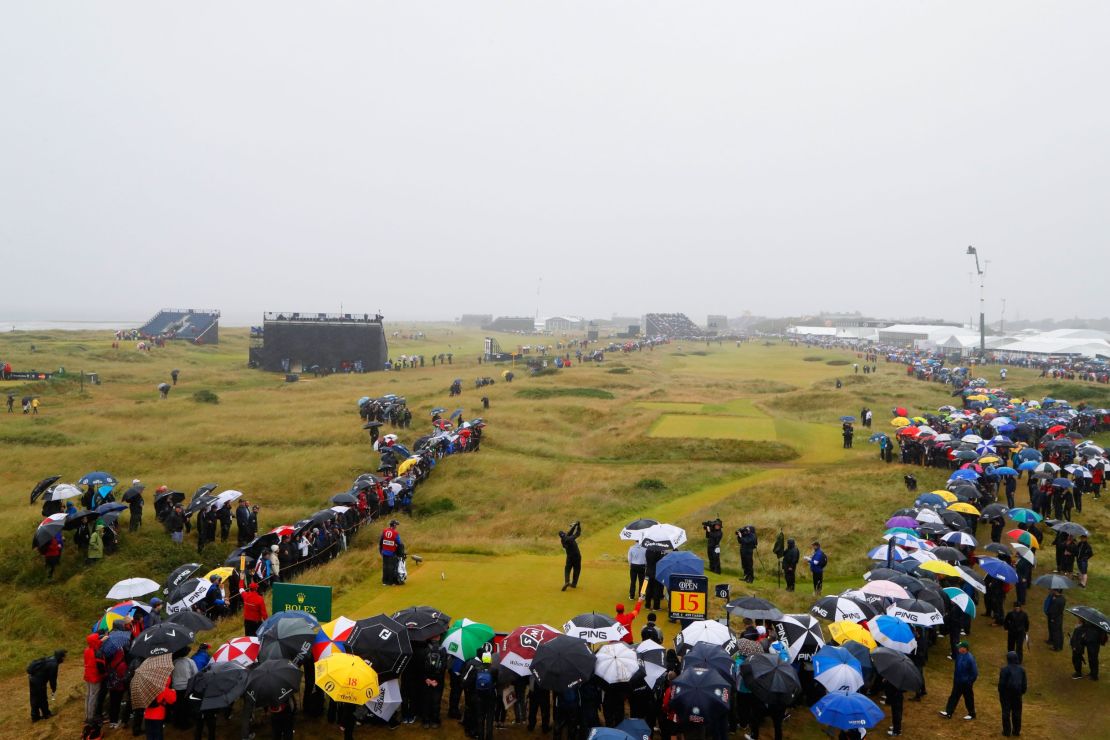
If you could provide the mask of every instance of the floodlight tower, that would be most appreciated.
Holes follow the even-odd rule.
[[[980,364],[985,363],[985,309],[984,286],[984,272],[979,263],[977,249],[973,246],[968,246],[966,254],[974,256],[976,269],[979,279],[979,298],[980,314],[979,318],[980,332]]]

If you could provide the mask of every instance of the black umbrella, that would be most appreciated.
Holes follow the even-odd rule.
[[[729,682],[716,671],[709,668],[693,667],[684,667],[681,673],[671,684],[670,710],[676,713],[680,722],[703,722],[721,717],[729,710],[731,689]]]
[[[114,513],[119,513],[128,509],[128,506],[119,502],[109,502],[97,507],[95,510],[98,515],[102,515]]]
[[[330,500],[333,504],[340,505],[356,505],[358,501],[357,497],[353,493],[345,492],[334,495]]]
[[[301,665],[311,654],[312,645],[319,630],[317,625],[302,619],[287,618],[274,621],[261,637],[259,661],[287,659],[296,665]]]
[[[959,512],[946,509],[937,512],[946,525],[954,529],[970,531],[966,518]]]
[[[141,632],[134,640],[131,647],[131,656],[144,658],[161,654],[171,654],[189,646],[194,642],[195,633],[183,626],[167,622],[155,625]]]
[[[250,674],[246,668],[234,662],[226,662],[220,663],[210,662],[206,669],[195,675],[190,688],[190,698],[201,700],[200,711],[222,709],[230,706],[245,692]]]
[[[44,492],[62,477],[59,475],[45,478],[35,485],[30,494],[30,503],[34,503]]]
[[[767,706],[789,706],[801,689],[797,674],[790,664],[783,663],[778,656],[761,653],[750,657],[741,667],[741,674],[746,687]]]
[[[194,632],[206,631],[215,629],[216,625],[213,621],[204,615],[198,612],[190,610],[180,611],[170,615],[163,620],[163,623],[171,623],[180,625],[185,628]]]
[[[371,421],[364,424],[362,428],[367,430],[373,428],[381,427],[383,423],[378,421]]]
[[[253,700],[256,706],[265,707],[283,702],[288,696],[297,692],[301,682],[301,669],[287,660],[267,660],[259,663],[249,671],[249,675],[244,693]]]
[[[854,640],[848,640],[840,646],[849,651],[860,663],[865,682],[869,679],[870,675],[874,668],[871,658],[870,649],[865,645]]]
[[[1098,627],[1105,632],[1110,633],[1110,618],[1092,607],[1086,606],[1075,606],[1066,610],[1082,620]]]
[[[1060,590],[1069,589],[1074,587],[1074,582],[1062,575],[1056,574],[1046,574],[1037,578],[1033,581],[1033,585],[1047,588]]]
[[[575,687],[588,680],[593,674],[596,660],[585,641],[565,635],[559,635],[543,642],[536,649],[530,668],[531,672],[541,688],[557,692],[562,692]]]
[[[64,515],[58,514],[44,520],[40,523],[33,536],[32,547],[37,549],[48,543],[52,539],[64,528],[66,521]]]
[[[1011,551],[1006,545],[999,543],[989,543],[982,548],[988,552],[992,552],[998,554],[1011,555]]]
[[[214,482],[205,484],[197,488],[192,497],[194,501],[201,495],[208,494],[215,490],[219,484]]]
[[[746,596],[727,602],[725,609],[731,614],[758,620],[777,620],[783,618],[783,613],[767,600],[753,596]]]
[[[451,622],[450,616],[430,606],[413,606],[393,614],[392,618],[406,627],[411,640],[416,642],[425,641],[435,636],[444,634],[450,626]]]
[[[98,512],[86,510],[76,511],[73,515],[68,515],[64,522],[64,529],[69,530],[73,530],[78,528],[84,523],[94,520],[99,516]]]
[[[200,563],[186,563],[174,569],[169,576],[164,586],[163,592],[168,594],[171,590],[183,582],[188,579],[202,567]]]
[[[130,503],[132,501],[142,496],[143,489],[138,487],[132,486],[123,493],[121,497],[122,501]]]
[[[732,675],[733,659],[724,648],[707,643],[697,643],[687,652],[683,659],[683,670],[693,667],[709,668],[718,672],[726,682],[731,681]]]
[[[239,568],[241,557],[245,557],[246,563],[246,567],[250,568],[257,558],[253,555],[249,553],[245,547],[238,547],[233,549],[223,563],[224,566]]]
[[[950,563],[957,563],[966,561],[967,557],[961,552],[955,548],[947,546],[943,546],[932,549],[931,553],[938,559]]]
[[[217,498],[209,493],[203,493],[198,496],[195,496],[190,503],[184,510],[185,514],[189,515],[202,510],[216,502]]]
[[[180,491],[166,491],[161,493],[157,493],[154,498],[155,508],[160,508],[167,501],[173,504],[181,503],[184,501],[186,494]]]
[[[883,678],[900,690],[918,692],[924,687],[924,680],[920,671],[908,655],[899,652],[885,647],[877,647],[871,652],[871,657],[874,667]]]
[[[1089,532],[1086,528],[1074,522],[1064,521],[1052,527],[1055,531],[1073,536],[1073,537],[1088,536]]]
[[[384,614],[357,620],[346,643],[350,652],[370,662],[382,681],[398,678],[411,658],[413,650],[409,633],[405,625]]]
[[[988,520],[994,518],[1004,517],[1009,511],[1008,507],[998,503],[993,503],[983,507],[980,511],[981,519]]]
[[[869,581],[883,580],[887,580],[895,576],[900,575],[900,571],[895,570],[891,568],[877,567],[865,574],[865,579]]]

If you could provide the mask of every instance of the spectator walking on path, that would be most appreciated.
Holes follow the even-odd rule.
[[[974,684],[979,674],[977,664],[969,648],[969,643],[965,640],[958,643],[958,654],[955,660],[953,676],[953,686],[945,709],[938,713],[947,719],[951,719],[960,699],[963,699],[967,713],[962,719],[970,721],[976,718],[974,694]]]
[[[66,655],[66,650],[57,650],[53,655],[34,660],[27,667],[30,697],[31,721],[35,722],[52,717],[47,696],[48,685],[52,696],[56,694],[58,666],[63,662]]]
[[[998,683],[999,700],[1002,714],[1002,736],[1018,736],[1021,732],[1021,724],[1023,697],[1027,690],[1027,677],[1018,653],[1011,651],[1006,656],[1007,664],[1001,668]]]

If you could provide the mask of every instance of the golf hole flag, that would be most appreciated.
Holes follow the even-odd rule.
[[[272,611],[276,613],[282,611],[301,611],[315,618],[319,622],[323,623],[331,620],[332,590],[330,586],[307,585],[292,583],[274,583],[271,590],[272,596]]]
[[[671,574],[668,579],[669,601],[669,618],[676,619],[703,620],[707,618],[709,585],[707,577],[703,576],[676,574]]]

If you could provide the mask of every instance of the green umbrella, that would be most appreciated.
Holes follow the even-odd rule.
[[[443,638],[443,643],[448,654],[465,661],[475,657],[479,648],[493,639],[495,632],[493,627],[464,618],[455,620]]]

